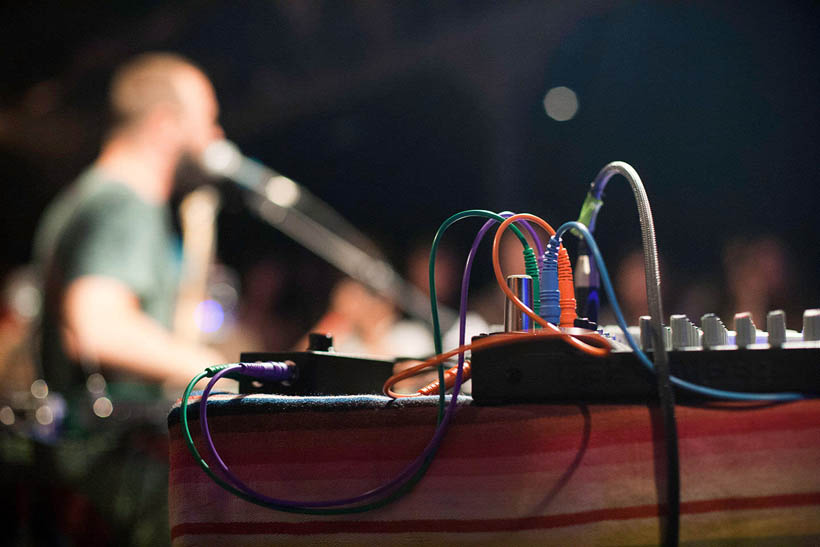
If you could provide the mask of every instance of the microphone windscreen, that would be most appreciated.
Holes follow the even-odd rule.
[[[232,178],[241,168],[243,157],[238,147],[232,142],[226,139],[221,139],[214,141],[207,146],[202,156],[201,161],[202,166],[207,173],[211,175]]]

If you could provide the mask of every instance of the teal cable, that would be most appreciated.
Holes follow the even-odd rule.
[[[505,219],[497,214],[487,210],[471,209],[454,214],[444,221],[436,232],[431,247],[429,263],[429,282],[435,353],[439,354],[443,353],[443,347],[435,281],[435,266],[437,249],[444,232],[453,224],[459,220],[470,217],[482,217],[492,219],[502,223]],[[439,389],[438,424],[443,419],[445,407],[445,389]],[[442,363],[437,366],[439,386],[445,386],[444,371],[444,364]],[[512,226],[513,230],[525,248],[530,247],[522,232],[517,227]]]
[[[441,328],[439,319],[435,281],[435,265],[437,249],[444,232],[453,224],[462,219],[470,217],[481,217],[495,220],[500,223],[506,219],[492,211],[476,209],[470,209],[454,214],[444,221],[436,232],[431,248],[429,266],[429,279],[431,306],[433,322],[434,340],[436,354],[443,354],[443,346],[441,332]],[[517,226],[513,225],[510,227],[521,242],[524,249],[530,248],[529,244],[523,234]]]

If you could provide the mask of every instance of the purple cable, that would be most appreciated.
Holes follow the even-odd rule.
[[[201,397],[199,410],[202,433],[208,447],[218,466],[227,480],[240,490],[266,503],[294,507],[312,508],[348,505],[363,502],[378,495],[390,492],[401,485],[418,471],[426,459],[436,451],[442,440],[457,407],[457,402],[463,379],[464,353],[460,353],[458,359],[458,367],[451,397],[443,417],[430,441],[421,454],[397,476],[386,484],[356,496],[344,499],[300,502],[269,497],[252,489],[231,472],[218,453],[212,439],[207,419],[207,399],[215,384],[227,373],[239,367],[223,369],[215,374],[206,387]],[[491,219],[486,222],[479,231],[468,254],[462,279],[459,319],[459,346],[463,345],[466,337],[466,317],[469,283],[472,268],[479,245],[486,233],[497,221]],[[534,239],[539,257],[543,256],[543,247],[539,238],[530,224],[525,221],[521,221]],[[507,218],[514,214],[510,212],[501,212],[500,216]]]
[[[477,234],[468,255],[463,273],[460,298],[459,321],[459,333],[458,346],[464,345],[466,336],[466,316],[467,310],[469,282],[474,261],[479,245],[487,231],[498,221],[491,219],[486,221]],[[459,376],[465,359],[463,352],[458,357]],[[499,215],[507,218],[514,213],[503,212]],[[536,239],[537,244],[541,243]]]
[[[401,485],[414,475],[423,464],[425,460],[435,452],[442,440],[457,405],[457,400],[462,381],[462,371],[460,367],[457,374],[450,402],[432,438],[421,455],[390,482],[374,489],[353,497],[334,500],[312,501],[301,501],[283,500],[267,496],[252,489],[231,472],[218,453],[212,439],[207,419],[207,399],[213,387],[224,375],[242,366],[238,365],[218,371],[207,385],[201,396],[199,411],[202,433],[208,447],[218,466],[227,480],[240,490],[266,503],[291,507],[308,508],[340,506],[359,503],[381,494],[390,492]]]
[[[466,336],[466,317],[468,297],[468,291],[472,268],[478,248],[483,238],[487,232],[497,221],[492,219],[486,221],[477,234],[468,255],[463,275],[460,295],[461,299],[459,314],[459,333],[458,346],[464,345]],[[539,267],[542,266],[543,254],[543,250],[542,243],[530,223],[525,220],[519,221],[526,228],[533,238],[538,251],[537,256]],[[505,218],[515,215],[511,211],[500,212],[499,215]],[[459,353],[459,368],[463,367],[464,355]]]

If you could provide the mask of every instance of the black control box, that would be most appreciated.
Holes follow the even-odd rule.
[[[241,362],[274,361],[282,362],[289,361],[294,363],[297,370],[296,377],[288,382],[267,382],[241,376],[239,389],[242,394],[263,393],[302,396],[335,395],[382,394],[383,385],[393,373],[394,361],[336,353],[332,348],[332,339],[329,335],[311,334],[309,349],[303,352],[245,352],[240,355]]]
[[[600,358],[588,355],[556,338],[535,340],[477,350],[472,352],[472,397],[476,403],[487,404],[562,401],[639,402],[657,399],[655,376],[640,362],[632,351],[613,351],[608,357]],[[699,385],[726,390],[761,393],[766,392],[781,392],[820,393],[820,344],[795,345],[791,347],[713,350],[691,349],[668,352],[672,375]],[[685,390],[677,389],[678,397],[682,401],[699,398]]]

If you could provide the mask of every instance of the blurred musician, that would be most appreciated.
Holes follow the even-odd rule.
[[[72,364],[82,362],[98,363],[111,374],[182,386],[205,366],[221,360],[217,354],[174,335],[171,330],[178,277],[171,236],[170,214],[167,204],[179,165],[199,156],[206,145],[222,133],[217,121],[218,107],[213,88],[204,74],[187,60],[172,54],[145,54],[120,67],[111,84],[109,101],[114,121],[97,160],[49,207],[40,225],[34,251],[43,271],[47,289],[43,327],[43,367],[53,390],[70,389],[80,371]]]
[[[49,391],[64,394],[69,409],[62,442],[40,454],[38,473],[44,477],[54,476],[84,499],[85,512],[71,505],[71,496],[56,500],[47,493],[38,497],[38,516],[71,511],[72,521],[52,516],[52,530],[45,524],[35,530],[43,542],[62,541],[68,536],[81,545],[92,531],[85,524],[103,518],[111,544],[167,544],[167,447],[161,446],[165,435],[135,435],[138,420],[131,410],[118,420],[131,428],[113,433],[109,425],[117,422],[118,397],[144,400],[159,399],[163,385],[179,389],[204,367],[225,361],[220,355],[173,329],[179,275],[168,203],[179,168],[194,164],[208,142],[221,136],[214,88],[201,70],[187,60],[174,54],[154,53],[138,56],[120,67],[112,79],[109,101],[113,121],[94,163],[49,206],[40,224],[35,242],[35,254],[46,290],[41,325],[40,363]],[[86,441],[72,445],[71,431],[85,431]],[[104,388],[111,399],[98,396]],[[204,250],[211,243],[206,241],[198,246]]]

